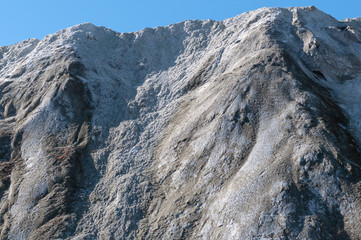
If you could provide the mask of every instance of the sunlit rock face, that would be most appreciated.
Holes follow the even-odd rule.
[[[0,48],[0,239],[261,239],[359,239],[361,235],[361,164],[360,156],[361,128],[361,19],[337,20],[313,7],[299,8],[264,8],[222,21],[189,21],[134,33],[119,33],[89,24],[82,24],[60,31],[41,40],[32,39]]]

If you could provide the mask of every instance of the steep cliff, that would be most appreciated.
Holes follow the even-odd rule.
[[[41,40],[32,39],[10,46],[0,47],[0,221],[1,239],[294,239],[359,239],[361,235],[361,160],[360,155],[361,131],[361,19],[348,19],[341,22],[312,7],[300,8],[264,8],[222,21],[189,21],[134,33],[118,33],[86,23],[60,31]]]

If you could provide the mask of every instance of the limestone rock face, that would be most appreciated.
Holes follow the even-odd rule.
[[[341,22],[312,7],[295,8],[264,8],[222,21],[189,21],[134,33],[119,33],[89,24],[81,24],[48,36],[41,40],[32,39],[10,46],[0,47],[0,239],[266,239],[361,239],[361,19],[348,19]]]

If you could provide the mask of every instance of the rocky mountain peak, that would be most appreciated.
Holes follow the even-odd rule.
[[[0,221],[1,239],[358,239],[361,234],[359,226],[361,222],[361,166],[360,153],[361,131],[361,89],[361,25],[358,19],[339,21],[313,7],[293,8],[264,8],[221,21],[205,20],[188,21],[133,33],[118,33],[106,28],[84,23],[47,36],[42,40],[31,39],[0,49]]]

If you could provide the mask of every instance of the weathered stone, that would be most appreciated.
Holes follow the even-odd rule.
[[[89,24],[81,24],[45,37],[42,41],[32,39],[0,49],[0,219],[2,239],[359,239],[361,235],[361,164],[359,148],[361,141],[361,25],[360,19],[350,19],[340,22],[313,7],[300,8],[264,8],[222,21],[189,21],[134,33],[119,33]]]

